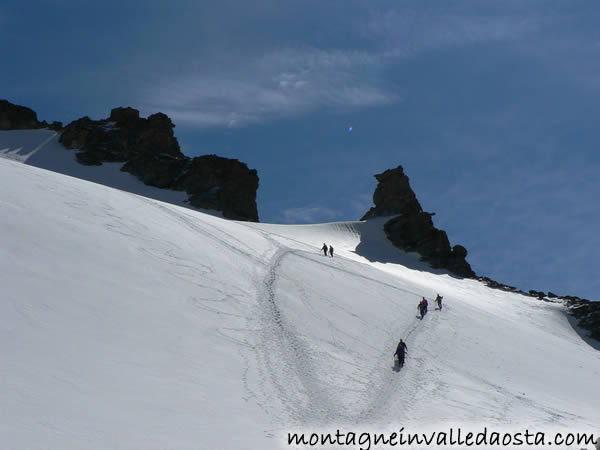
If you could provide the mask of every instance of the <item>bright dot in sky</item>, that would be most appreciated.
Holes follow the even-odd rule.
[[[351,125],[348,129],[349,132],[352,132],[353,128]]]

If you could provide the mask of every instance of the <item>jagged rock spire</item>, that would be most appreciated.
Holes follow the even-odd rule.
[[[373,197],[375,205],[363,216],[362,220],[378,217],[389,216],[396,216],[385,223],[384,229],[388,238],[396,246],[406,251],[418,252],[423,260],[427,261],[435,268],[444,268],[457,275],[470,278],[476,275],[466,260],[467,251],[463,246],[457,245],[451,248],[446,232],[435,227],[431,218],[434,214],[423,211],[409,183],[409,178],[405,174],[401,165],[374,176],[379,182]]]

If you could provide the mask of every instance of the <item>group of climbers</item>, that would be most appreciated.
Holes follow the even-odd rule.
[[[404,364],[405,358],[406,353],[408,353],[406,345],[401,338],[395,351],[394,355],[398,360],[398,364],[401,368]],[[423,296],[417,307],[420,314],[420,319],[423,319],[428,310],[428,300]],[[333,246],[323,243],[322,250],[325,256],[330,255],[328,256],[333,257],[334,250]],[[442,301],[443,297],[438,293],[435,299],[435,303],[437,304],[437,309],[442,310]]]
[[[407,353],[407,347],[401,338],[394,355],[396,358],[397,356],[399,368],[404,365],[405,355]],[[420,317],[422,320],[427,312],[428,302],[426,298],[423,296],[417,307],[420,313]],[[435,302],[439,308],[436,309],[442,310],[442,301],[443,297],[438,293],[436,297]]]
[[[320,249],[324,252],[324,256],[327,256],[328,252],[329,252],[330,257],[333,257],[334,251],[333,245],[332,247],[330,244],[329,248],[326,244],[327,243],[323,243],[323,247]]]
[[[422,296],[422,300],[419,303],[417,307],[420,313],[420,318],[423,319],[423,318],[428,311],[428,302],[426,298]],[[435,302],[437,303],[438,307],[437,309],[442,310],[442,301],[443,297],[439,295],[439,292],[436,297]]]

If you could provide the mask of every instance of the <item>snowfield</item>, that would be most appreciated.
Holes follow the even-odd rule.
[[[381,219],[365,222],[288,226],[231,221],[124,191],[150,189],[111,165],[93,168],[71,165],[74,154],[59,147],[50,131],[0,132],[0,213],[0,449],[288,449],[286,432],[298,430],[396,431],[401,427],[414,432],[451,426],[600,432],[600,353],[583,340],[570,324],[561,305],[491,289],[474,280],[459,279],[424,266],[415,255],[398,251],[384,238]],[[61,172],[90,171],[86,177],[125,189],[120,190],[29,165],[37,155],[40,166],[61,165]],[[399,371],[393,369],[393,354],[400,337],[409,345],[406,366]],[[430,299],[430,311],[422,321],[416,317],[420,296]],[[324,242],[335,246],[335,257],[325,257],[319,249]],[[432,300],[438,292],[445,297],[443,311],[435,311]]]
[[[185,192],[180,192],[161,189],[145,185],[133,175],[119,170],[124,163],[104,163],[100,166],[87,166],[77,163],[75,156],[78,150],[66,149],[59,141],[59,134],[51,130],[41,129],[39,130],[20,130],[0,131],[0,158],[8,159],[21,162],[26,164],[79,178],[174,204],[187,207],[186,200],[188,196]],[[221,212],[211,211],[202,211],[214,215],[222,216]]]

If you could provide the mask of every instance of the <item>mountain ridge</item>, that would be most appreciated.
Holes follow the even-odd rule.
[[[222,212],[223,216],[230,219],[255,222],[259,220],[256,202],[256,194],[259,184],[258,172],[239,160],[210,155],[191,158],[182,153],[173,131],[175,126],[168,116],[159,112],[144,118],[140,117],[139,110],[129,107],[112,108],[109,118],[94,121],[86,116],[72,122],[64,127],[58,121],[56,126],[50,126],[45,122],[38,122],[36,113],[32,110],[3,100],[0,104],[0,129],[11,130],[48,128],[60,133],[59,142],[68,149],[76,150],[75,159],[82,165],[99,166],[105,163],[122,163],[120,170],[130,173],[147,185],[163,189],[185,192],[188,196],[186,203],[201,210],[213,210]]]

